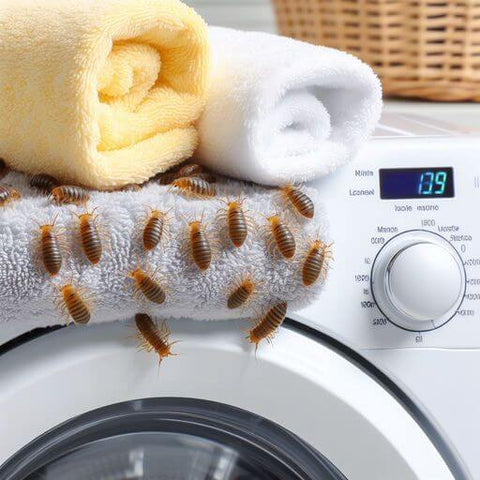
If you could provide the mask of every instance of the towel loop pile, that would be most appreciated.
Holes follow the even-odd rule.
[[[289,225],[298,227],[296,238],[297,248],[293,258],[284,258],[268,249],[270,235],[262,230],[267,221],[265,215],[278,213],[282,207],[282,199],[277,191],[222,178],[216,184],[216,197],[201,199],[186,198],[168,186],[151,181],[138,191],[90,192],[88,205],[58,205],[46,195],[31,188],[25,175],[12,171],[1,181],[13,185],[22,197],[0,208],[0,318],[0,328],[15,325],[27,331],[32,328],[59,324],[65,321],[54,300],[58,295],[58,289],[67,284],[86,289],[93,300],[91,323],[130,319],[145,309],[154,316],[162,318],[190,318],[196,320],[223,320],[248,317],[280,301],[288,302],[290,312],[308,305],[323,288],[323,277],[309,287],[302,279],[302,266],[308,252],[306,248],[315,237],[328,242],[325,216],[316,191],[310,188],[303,189],[316,206],[313,219],[300,219],[286,208],[281,218]],[[60,272],[52,278],[38,260],[39,224],[51,223],[54,218],[58,229],[67,233],[64,258]],[[109,241],[98,263],[93,264],[79,248],[78,215],[95,210],[98,224]],[[242,206],[254,223],[240,248],[225,242],[224,218],[220,215],[227,199],[243,198]],[[188,251],[188,221],[201,219],[206,226],[209,239],[218,245],[207,270],[201,272]],[[134,283],[128,276],[140,265],[143,269],[158,273],[167,292],[165,300],[160,304],[144,302],[142,296],[133,297]],[[145,249],[142,238],[142,227],[151,208],[168,213],[168,236],[158,248]],[[259,288],[246,308],[229,308],[228,299],[238,281],[249,277],[253,279]]]

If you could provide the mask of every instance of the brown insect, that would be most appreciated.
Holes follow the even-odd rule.
[[[272,237],[269,240],[268,249],[271,250],[275,246],[282,256],[287,259],[291,259],[295,256],[296,246],[295,238],[289,227],[280,219],[279,215],[272,215],[267,218],[268,226]]]
[[[62,265],[62,254],[58,237],[55,231],[55,220],[50,224],[39,225],[40,233],[40,249],[43,266],[50,276],[54,276],[58,274]]]
[[[192,257],[196,265],[202,272],[209,268],[212,258],[212,248],[206,232],[205,226],[203,224],[202,220],[191,221],[188,225],[189,226],[190,248]]]
[[[285,318],[287,310],[287,302],[280,302],[272,307],[262,316],[258,322],[249,332],[247,337],[250,342],[255,344],[257,349],[259,343],[265,338],[270,344],[277,330],[283,322]]]
[[[317,238],[313,242],[309,249],[303,264],[302,271],[302,281],[304,286],[309,286],[314,284],[320,276],[326,274],[327,265],[327,261],[330,255],[330,250],[331,244],[327,245]]]
[[[3,160],[5,159],[0,158],[0,179],[2,179],[8,174],[10,170],[5,161]]]
[[[134,183],[129,183],[120,188],[120,191],[125,192],[133,192],[140,191],[142,187],[141,186],[141,185]]]
[[[153,209],[149,215],[143,230],[142,238],[142,242],[145,249],[149,251],[154,249],[161,241],[164,235],[167,221],[167,214],[159,210]]]
[[[228,236],[233,245],[238,248],[242,246],[247,238],[249,227],[251,224],[251,220],[247,217],[242,205],[243,202],[240,198],[234,201],[226,201],[226,209],[221,209],[220,212],[219,218],[226,221]]]
[[[304,217],[309,219],[313,218],[314,214],[314,204],[310,197],[303,192],[298,188],[293,185],[289,184],[280,189],[281,194],[284,200],[291,205],[296,212]]]
[[[67,312],[69,316],[76,324],[86,324],[90,321],[91,315],[89,307],[79,291],[70,283],[60,287],[61,298],[61,306],[62,312]]]
[[[204,172],[204,171],[203,167],[197,164],[193,163],[185,165],[176,172],[178,178],[182,177],[197,176],[202,173]]]
[[[176,179],[184,177],[193,177],[198,178],[204,180],[209,183],[216,183],[216,176],[206,171],[201,165],[195,164],[187,164],[176,172]]]
[[[135,287],[134,294],[140,292],[150,301],[157,304],[162,304],[166,298],[166,292],[163,286],[149,273],[145,271],[140,267],[138,267],[127,275],[135,281]]]
[[[88,260],[94,265],[98,264],[101,258],[103,250],[101,238],[96,222],[97,216],[94,212],[87,212],[77,215],[79,224],[78,226],[81,248]]]
[[[38,174],[33,176],[30,180],[30,186],[39,190],[43,193],[47,195],[51,194],[53,189],[61,184],[52,176],[45,174]]]
[[[81,204],[86,204],[89,198],[88,192],[84,189],[78,186],[70,185],[62,185],[52,189],[51,194],[55,201],[59,204],[66,204],[71,203],[80,205]]]
[[[198,173],[194,175],[192,175],[196,178],[198,178],[204,180],[209,183],[216,183],[217,179],[217,177],[213,174],[206,172],[201,172],[203,173]]]
[[[14,188],[10,186],[4,185],[0,185],[0,206],[4,206],[8,204],[10,202],[14,200],[18,200],[21,198],[21,194]]]
[[[153,179],[155,182],[161,185],[167,185],[171,184],[174,180],[178,178],[178,176],[177,172],[165,172],[163,173],[157,174]]]
[[[182,194],[189,197],[206,198],[210,198],[216,196],[216,190],[215,186],[200,178],[194,177],[182,177],[174,180],[171,184],[170,188],[175,187]]]
[[[171,184],[176,180],[182,178],[189,177],[193,177],[202,179],[209,183],[213,183],[217,181],[215,175],[205,172],[203,167],[197,164],[188,164],[177,170],[172,170],[162,173],[158,174],[154,177],[154,181],[162,185],[167,185]]]
[[[138,336],[141,342],[139,347],[149,352],[153,350],[159,355],[159,364],[165,358],[176,354],[171,352],[171,346],[178,342],[169,342],[170,331],[165,321],[160,328],[158,326],[149,315],[142,313],[135,314],[135,323],[139,332]]]
[[[227,301],[227,307],[230,309],[235,309],[246,305],[250,301],[256,290],[256,285],[251,277],[252,276],[248,276],[237,283],[229,295]]]

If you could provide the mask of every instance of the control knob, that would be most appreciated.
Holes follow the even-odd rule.
[[[414,331],[425,331],[440,327],[453,317],[462,302],[465,290],[465,273],[462,260],[453,246],[442,237],[431,232],[419,230],[402,233],[388,241],[379,252],[372,268],[371,280],[372,292],[378,307],[388,320],[402,328]]]

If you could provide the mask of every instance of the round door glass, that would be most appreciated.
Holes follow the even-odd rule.
[[[7,480],[216,480],[315,480],[346,479],[327,459],[299,438],[276,424],[249,412],[222,404],[194,399],[163,398],[141,400],[114,405],[87,413],[53,429],[27,446],[0,468],[0,478]]]

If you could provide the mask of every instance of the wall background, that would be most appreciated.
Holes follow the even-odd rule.
[[[271,32],[276,31],[274,14],[270,0],[183,0],[189,5],[195,8],[206,20],[211,25],[218,25],[240,29],[249,30],[261,30]]]

